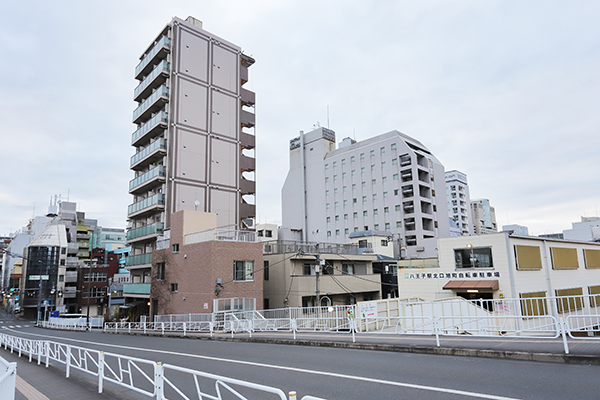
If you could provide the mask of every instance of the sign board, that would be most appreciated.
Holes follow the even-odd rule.
[[[372,318],[377,317],[377,303],[375,302],[369,301],[371,302],[363,302],[359,303],[360,312],[360,316],[364,318]]]
[[[42,281],[43,280],[49,280],[49,275],[29,275],[28,280],[33,281],[39,281],[41,276]]]
[[[50,317],[57,318],[60,316],[60,311],[51,311],[50,313]]]
[[[205,310],[208,309],[208,303],[204,303],[203,306],[203,307]]]

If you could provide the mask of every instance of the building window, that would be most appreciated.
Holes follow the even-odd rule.
[[[377,195],[375,192],[372,196],[373,201],[375,201],[377,199]]]
[[[588,269],[593,268],[600,268],[600,250],[584,249],[583,251],[585,263],[585,267]]]
[[[364,153],[361,153],[360,155],[360,159],[364,159]]]
[[[343,200],[343,206],[346,207],[347,205],[347,200],[345,200],[347,199]]]
[[[337,163],[335,160],[333,163],[333,164],[334,169],[337,165]]]
[[[387,181],[387,177],[385,176],[383,177],[382,178],[382,183],[386,183]]]
[[[329,177],[325,177],[325,183],[329,182]]]
[[[387,198],[388,194],[387,190],[386,192],[385,190],[383,193],[383,198]]]
[[[326,222],[329,223],[330,223],[331,220],[330,217],[326,217]]]
[[[581,310],[583,307],[583,297],[582,299],[583,292],[583,288],[572,288],[568,289],[564,289],[556,290],[558,313],[562,314],[569,311]]]
[[[171,283],[171,292],[174,293],[178,292],[178,283]]]
[[[382,239],[381,242],[381,246],[386,247],[388,246],[388,240],[384,239]]]
[[[93,272],[92,274],[88,273],[84,274],[84,282],[103,282],[107,281],[107,273],[105,272]]]
[[[521,311],[523,316],[531,316],[548,315],[548,309],[546,301],[546,292],[540,292],[520,293]]]
[[[542,264],[540,250],[539,246],[532,246],[516,245],[515,248],[516,262],[516,266],[518,270],[542,270]]]
[[[313,270],[313,266],[310,264],[303,264],[303,275],[312,275]]]
[[[353,218],[357,218],[357,212],[353,212]]]
[[[330,237],[331,235],[331,231],[327,231],[327,236]]]
[[[399,179],[399,175],[397,174],[393,174],[393,180],[398,180]]]
[[[341,162],[342,165],[345,165],[345,159],[342,159]]]
[[[376,185],[376,179],[372,179],[372,183],[371,181],[372,185]]]
[[[172,245],[172,252],[174,253],[178,253],[179,251],[179,245],[180,244],[176,243]]]
[[[588,293],[593,297],[590,297],[590,306],[592,307],[596,307],[600,306],[600,285],[596,285],[598,286],[589,286],[588,289]]]
[[[396,197],[399,193],[399,189],[394,189],[394,194]]]
[[[254,272],[254,261],[234,261],[234,281],[252,281]]]
[[[269,279],[269,262],[268,260],[264,260],[263,265],[263,279],[266,281],[270,280]]]
[[[368,216],[368,211],[364,210],[366,211],[363,211],[363,216],[366,216],[364,217]]]
[[[339,215],[335,215],[335,221],[339,221]]]
[[[392,165],[396,165],[398,164],[398,160],[395,158],[393,159],[392,160]]]
[[[361,184],[362,188],[366,188],[366,182],[364,181],[363,180]]]
[[[380,153],[385,153],[385,147],[381,147],[380,149]]]
[[[357,198],[353,198],[353,204],[356,204],[357,202]]]
[[[163,262],[161,262],[156,264],[156,268],[157,270],[156,275],[156,279],[159,280],[164,280],[165,278],[165,263]]]
[[[373,211],[373,215],[375,216],[378,215],[378,209],[374,209]]]
[[[376,165],[372,164],[370,170],[373,171],[375,170],[375,166]]]
[[[272,231],[270,230],[265,230],[265,237],[272,237]]]
[[[374,226],[374,230],[377,231],[379,230],[379,224],[375,224]]]
[[[401,221],[396,221],[396,228],[400,228],[402,225]]]
[[[389,213],[389,207],[384,207],[384,213]]]
[[[348,235],[349,233],[349,229],[347,228],[345,228],[345,234]]]
[[[352,264],[342,264],[342,274],[354,275],[354,265]]]
[[[335,233],[337,237],[338,235],[339,237],[340,232],[339,229],[336,229]]]
[[[60,265],[63,266],[66,264],[66,260],[64,259],[60,259]]]
[[[375,155],[375,151],[373,149],[372,151],[371,149],[370,154],[371,157]]]
[[[350,162],[354,162],[355,160],[355,156],[351,156],[350,160],[352,161]]]
[[[325,170],[328,170],[329,166],[328,164],[325,164]]]
[[[397,147],[396,143],[392,143],[394,144],[390,144],[392,145],[390,146],[392,150],[396,150],[397,148]]]
[[[578,263],[577,250],[573,248],[562,248],[552,247],[551,252],[553,265],[553,269],[578,269]]]
[[[354,227],[354,232],[358,232],[358,227]]]
[[[454,249],[455,257],[455,265],[457,269],[470,268],[493,268],[492,252],[491,247],[472,248],[460,249]]]
[[[362,202],[365,203],[366,203],[367,200],[367,196],[362,196]]]
[[[385,223],[385,229],[388,230],[390,229],[390,223]]]
[[[348,214],[344,214],[344,220],[348,220]]]

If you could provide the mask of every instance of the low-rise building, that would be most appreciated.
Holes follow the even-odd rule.
[[[236,298],[253,299],[259,309],[262,304],[263,294],[263,269],[262,246],[257,240],[255,231],[247,231],[217,227],[217,214],[185,210],[171,214],[171,223],[167,239],[159,240],[158,249],[153,252],[152,278],[150,295],[151,314],[212,313],[214,300],[222,298]],[[127,297],[129,284],[124,284],[124,291]]]
[[[374,271],[374,264],[386,262],[390,260],[378,259],[378,255],[373,253],[361,253],[358,244],[312,243],[279,240],[281,241],[263,242],[264,272],[264,308],[305,307],[354,304],[359,301],[382,299],[382,274]],[[380,270],[386,270],[381,265]]]
[[[439,263],[419,264],[399,266],[398,278],[400,297],[405,298],[413,297],[431,300],[458,296],[468,299],[491,299],[545,297],[600,294],[600,244],[583,242],[511,235],[507,231],[494,234],[438,239]]]

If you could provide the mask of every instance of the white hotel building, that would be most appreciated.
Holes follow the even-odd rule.
[[[383,232],[393,238],[396,256],[415,258],[436,257],[437,237],[448,237],[450,229],[445,194],[444,167],[422,143],[398,131],[393,131],[359,142],[346,138],[336,147],[335,132],[325,128],[319,128],[290,140],[290,168],[282,190],[282,226],[302,232],[302,241],[318,242],[349,243],[349,233],[367,231]]]

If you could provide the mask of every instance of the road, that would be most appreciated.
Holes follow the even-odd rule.
[[[507,360],[384,352],[360,350],[204,340],[106,334],[99,332],[90,333],[44,330],[25,323],[0,319],[0,332],[33,339],[53,340],[79,346],[142,358],[276,387],[288,392],[294,390],[299,393],[298,399],[307,394],[328,399],[426,399],[435,400],[494,399],[498,400],[519,399],[543,400],[558,399],[591,399],[600,397],[600,366],[542,363]]]

